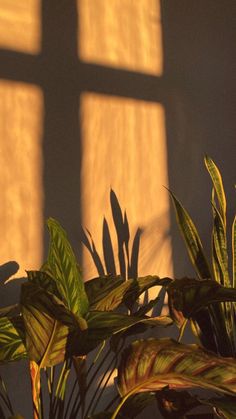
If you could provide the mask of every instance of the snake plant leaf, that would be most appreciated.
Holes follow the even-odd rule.
[[[199,278],[202,279],[210,278],[211,276],[210,269],[206,258],[204,253],[202,244],[196,228],[191,218],[180,202],[173,193],[169,191],[174,205],[176,216],[177,222],[181,233],[184,239],[190,258]]]
[[[85,322],[82,318],[81,320],[71,313],[66,308],[54,295],[46,292],[34,283],[27,283],[22,285],[21,299],[21,303],[25,329],[26,333],[26,345],[30,360],[36,362],[40,368],[53,366],[61,362],[73,353],[73,345],[74,339],[79,330],[83,328]]]
[[[232,226],[232,260],[233,282],[233,287],[236,288],[236,215],[235,217]]]
[[[230,286],[230,282],[228,268],[228,255],[227,248],[226,227],[223,221],[222,217],[215,205],[212,202],[213,210],[213,229],[212,238],[213,256],[212,261],[215,278],[218,282],[225,286]]]
[[[25,344],[25,340],[24,327],[23,320],[21,316],[17,316],[12,318],[4,317],[0,317],[0,364],[5,363],[12,361],[15,361],[27,358],[27,353]]]
[[[202,309],[218,302],[236,302],[236,290],[232,288],[224,287],[213,280],[199,280],[187,278],[183,278],[181,279],[177,279],[171,282],[167,288],[169,309],[172,316],[176,317],[174,310],[183,314],[184,318],[191,318]]]
[[[94,278],[90,280],[85,282],[85,287],[86,293],[88,297],[90,307],[90,311],[92,307],[96,307],[96,304],[108,295],[111,291],[115,289],[125,281],[124,279],[119,276],[108,275],[106,276]]]
[[[171,389],[181,389],[193,387],[200,387],[204,389],[209,389],[233,396],[236,394],[236,364],[235,359],[218,357],[202,349],[197,345],[182,344],[178,343],[171,339],[156,339],[152,339],[142,340],[133,342],[123,353],[121,361],[118,370],[118,388],[123,401],[132,395],[140,392],[161,390],[167,386]]]
[[[48,218],[47,224],[50,234],[50,244],[48,261],[52,275],[58,282],[58,287],[61,296],[68,309],[79,316],[83,316],[88,310],[88,299],[85,290],[83,281],[77,265],[77,262],[71,246],[67,238],[66,232],[64,230],[58,222],[52,218]]]
[[[206,167],[211,177],[216,194],[218,199],[219,205],[219,211],[223,221],[224,225],[226,224],[226,201],[224,189],[221,175],[219,170],[214,162],[210,157],[206,156],[204,160],[205,164]]]

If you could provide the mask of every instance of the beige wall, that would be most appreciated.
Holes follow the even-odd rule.
[[[5,0],[0,3],[0,191],[1,265],[13,259],[20,264],[19,276],[24,275],[24,268],[38,268],[46,254],[48,237],[43,232],[43,222],[49,215],[57,218],[66,229],[84,269],[85,280],[96,274],[88,254],[80,245],[80,227],[81,223],[91,231],[100,253],[102,221],[104,216],[112,223],[109,199],[110,188],[114,189],[119,199],[121,207],[127,211],[132,237],[138,227],[143,229],[140,254],[140,274],[155,273],[162,275],[193,275],[183,245],[177,234],[167,193],[163,185],[171,188],[187,206],[200,228],[203,239],[209,250],[210,220],[210,184],[203,167],[203,155],[208,153],[221,168],[230,202],[228,208],[231,219],[234,211],[235,155],[236,120],[235,116],[236,100],[235,77],[236,2],[232,0],[217,2],[213,0],[182,0],[178,2],[167,0],[70,0],[23,0],[19,2]],[[4,304],[16,301],[18,289],[9,283],[9,288],[1,287],[1,300]],[[19,387],[18,401],[24,415],[24,395]]]

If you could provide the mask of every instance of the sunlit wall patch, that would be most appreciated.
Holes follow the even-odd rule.
[[[161,20],[161,12],[160,1],[156,0],[108,0],[110,1],[98,0],[94,1],[88,0],[77,0],[78,18],[78,54],[81,60],[86,62],[130,70],[160,76],[163,71],[162,33]]]
[[[39,268],[42,261],[43,247],[43,237],[42,233],[43,221],[43,200],[42,167],[43,163],[42,152],[42,130],[43,96],[41,90],[35,86],[22,83],[0,80],[0,113],[1,117],[0,122],[0,218],[1,243],[0,264],[13,260],[17,261],[21,268],[19,274],[25,275],[25,269],[34,269]]]
[[[0,49],[6,49],[15,51],[19,51],[31,54],[36,54],[40,52],[41,44],[41,0],[21,0],[17,1],[13,0],[1,0],[0,5]]]
[[[85,93],[81,99],[81,110],[80,114],[82,137],[81,201],[82,205],[82,224],[89,229],[92,234],[100,254],[102,254],[102,221],[105,214],[110,227],[112,223],[109,200],[110,187],[114,190],[120,202],[121,207],[127,211],[132,237],[139,226],[143,229],[141,244],[139,271],[141,275],[149,274],[172,275],[172,262],[171,243],[169,233],[170,226],[169,203],[168,194],[163,185],[168,186],[168,178],[167,155],[165,125],[165,111],[161,104],[101,95]],[[84,273],[86,278],[90,278],[96,274],[89,253],[85,250],[83,256]],[[112,242],[116,245],[116,237],[113,228],[112,233]]]

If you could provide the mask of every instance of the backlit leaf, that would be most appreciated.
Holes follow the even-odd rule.
[[[233,274],[233,287],[236,288],[236,216],[235,216],[232,227],[232,260],[233,268],[232,266]]]
[[[177,222],[180,230],[185,242],[186,246],[188,252],[193,265],[200,279],[204,279],[212,277],[211,276],[210,270],[204,253],[202,244],[196,228],[192,220],[187,212],[175,196],[171,191],[169,191],[175,208]]]
[[[26,332],[26,345],[30,360],[34,361],[40,365],[40,368],[52,366],[61,362],[70,354],[74,352],[72,346],[73,338],[77,331],[82,328],[85,321],[81,319],[81,324],[79,324],[79,320],[68,311],[53,294],[47,293],[35,284],[27,283],[22,286],[21,302],[25,328]]]
[[[0,364],[12,361],[23,359],[27,357],[27,353],[24,341],[25,336],[24,331],[24,327],[23,320],[21,316],[17,316],[12,318],[4,317],[0,317]]]
[[[236,395],[236,361],[232,358],[223,358],[215,356],[210,352],[205,351],[196,345],[186,345],[178,343],[171,339],[150,339],[133,342],[123,353],[122,358],[118,371],[118,386],[120,394],[124,398],[140,392],[160,390],[167,386],[172,389],[195,387],[199,387],[221,392],[230,395]]]
[[[168,301],[171,314],[174,309],[183,313],[184,317],[189,318],[193,316],[199,311],[205,307],[218,302],[236,301],[236,289],[221,286],[220,284],[213,280],[199,280],[187,278],[180,279],[173,280],[170,284],[167,289],[168,295]]]
[[[69,310],[78,315],[82,316],[88,311],[88,299],[84,288],[84,284],[79,271],[74,253],[70,244],[67,238],[66,232],[64,230],[56,220],[49,218],[47,222],[50,234],[50,244],[48,262],[52,275],[58,282],[58,288],[65,304]]]
[[[129,279],[117,287],[112,290],[96,303],[91,305],[90,310],[109,311],[113,310],[118,307],[123,303],[126,303],[127,300],[130,304],[134,303],[143,292],[154,286],[165,286],[172,281],[168,278],[160,278],[156,276],[148,276],[135,279]]]
[[[207,169],[211,177],[216,194],[218,199],[219,205],[219,211],[223,221],[225,225],[226,223],[226,201],[223,184],[221,175],[219,170],[213,161],[210,157],[206,156],[204,160]]]

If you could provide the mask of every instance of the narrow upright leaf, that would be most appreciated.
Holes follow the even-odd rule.
[[[59,285],[60,293],[66,306],[75,314],[82,316],[88,311],[88,299],[84,288],[84,284],[77,266],[77,262],[71,246],[67,238],[67,236],[64,230],[56,220],[50,218],[47,222],[50,234],[50,246],[48,260],[53,277],[57,279]]]
[[[230,287],[230,282],[228,268],[228,260],[227,243],[226,230],[226,226],[219,211],[216,207],[214,202],[212,202],[213,212],[213,231],[212,235],[213,257],[213,266],[215,275],[215,279],[222,285]]]
[[[202,279],[210,278],[211,276],[210,270],[204,253],[202,244],[196,228],[192,220],[187,212],[172,192],[170,191],[176,214],[178,225],[185,242],[190,258],[199,278]]]
[[[219,211],[225,225],[226,223],[226,201],[224,189],[221,175],[219,170],[213,161],[210,157],[206,156],[204,160],[205,162],[206,167],[211,177],[216,194],[218,199],[219,205]]]
[[[235,216],[232,227],[232,260],[233,282],[233,287],[236,288],[236,216]]]

